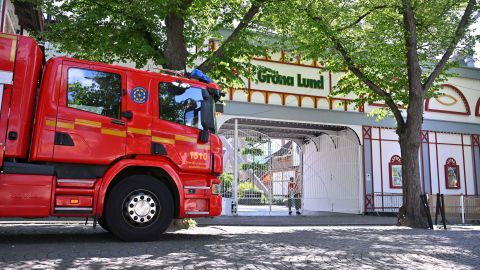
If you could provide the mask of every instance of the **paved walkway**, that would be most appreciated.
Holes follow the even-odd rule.
[[[211,218],[196,218],[198,226],[210,226],[214,225],[229,226],[324,226],[347,225],[395,225],[397,220],[396,217],[384,216],[363,215],[345,214],[325,212],[318,212],[299,215],[288,215],[260,216],[256,215],[238,216],[223,216]],[[3,224],[7,225],[18,224],[22,225],[35,224],[69,224],[73,225],[86,223],[84,218],[63,218],[49,217],[51,218],[39,219],[0,218],[0,226]]]
[[[315,215],[269,216],[223,216],[212,218],[200,218],[196,219],[199,226],[213,225],[232,226],[319,226],[342,225],[395,225],[397,221],[397,217],[381,216],[370,216],[349,214],[329,213],[324,212],[320,213],[315,213]]]
[[[315,226],[269,227],[209,226],[167,234],[160,240],[155,242],[133,243],[120,242],[100,228],[94,229],[77,224],[0,224],[0,269],[340,269],[477,269],[480,265],[480,227],[454,227],[447,231],[439,230],[434,231],[402,228],[394,226],[344,226],[322,227]]]

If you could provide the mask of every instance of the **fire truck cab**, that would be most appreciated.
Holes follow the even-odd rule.
[[[131,241],[156,239],[167,229],[173,218],[218,216],[221,212],[220,182],[218,177],[222,172],[222,143],[215,133],[215,103],[221,95],[217,85],[201,78],[190,78],[144,71],[101,63],[61,57],[50,59],[44,66],[42,51],[36,42],[28,37],[0,33],[0,217],[92,217],[104,228],[123,240]]]

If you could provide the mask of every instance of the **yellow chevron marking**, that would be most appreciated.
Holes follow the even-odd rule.
[[[102,123],[101,122],[93,121],[82,119],[75,119],[75,124],[78,125],[88,126],[91,127],[100,128],[102,127]]]
[[[13,62],[15,61],[16,50],[17,44],[17,40],[15,39],[13,40],[12,41],[12,42],[10,54],[10,61]]]
[[[47,127],[48,126],[55,127],[56,125],[55,121],[53,120],[49,120],[47,119],[45,123]]]
[[[0,38],[4,38],[16,40],[17,38],[16,36],[5,34],[0,34]]]
[[[57,121],[57,122],[56,126],[62,128],[70,129],[74,129],[75,126],[74,123],[65,122]]]
[[[154,142],[166,144],[175,144],[175,140],[174,139],[164,138],[160,137],[152,136],[152,141]]]
[[[175,140],[189,142],[196,143],[197,141],[197,139],[192,137],[180,135],[175,135]]]
[[[206,150],[210,150],[210,145],[197,145],[197,148],[200,149]]]
[[[151,134],[151,130],[145,129],[141,129],[132,127],[128,127],[127,129],[129,133],[130,132],[136,134],[145,135],[150,136]]]
[[[122,137],[126,137],[126,133],[125,131],[117,130],[113,129],[101,128],[101,132],[102,134],[115,136]]]

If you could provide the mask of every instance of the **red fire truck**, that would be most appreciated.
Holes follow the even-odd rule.
[[[173,218],[205,217],[216,216],[221,213],[220,181],[218,177],[222,172],[222,147],[220,139],[215,135],[215,103],[221,96],[218,86],[204,77],[185,77],[144,71],[112,65],[61,57],[53,58],[43,65],[43,52],[34,40],[28,37],[0,33],[0,217],[91,217],[104,228],[123,240],[132,241],[156,239],[167,229]]]

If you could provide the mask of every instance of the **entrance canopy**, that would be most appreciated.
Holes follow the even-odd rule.
[[[343,131],[349,129],[347,126],[341,126],[321,124],[308,123],[279,121],[256,119],[238,118],[238,129],[247,129],[254,130],[266,135],[271,138],[276,139],[304,140],[326,134],[334,134],[339,131]],[[220,132],[228,130],[234,130],[235,122],[234,124],[235,119],[230,119],[223,124],[220,128]]]

